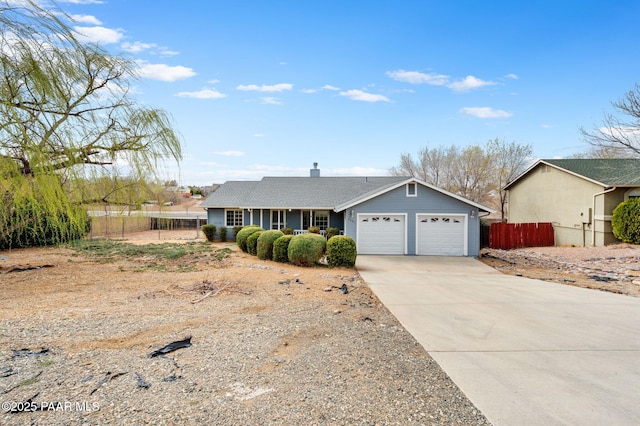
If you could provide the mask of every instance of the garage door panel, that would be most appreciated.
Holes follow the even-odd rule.
[[[424,214],[417,216],[417,254],[422,255],[461,256],[465,255],[466,233],[466,221],[464,216],[435,214]]]
[[[406,221],[404,215],[358,214],[358,254],[405,254],[405,245]]]

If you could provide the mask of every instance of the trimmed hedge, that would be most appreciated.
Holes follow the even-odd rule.
[[[631,198],[621,203],[614,209],[611,221],[613,233],[615,237],[624,242],[634,244],[640,244],[640,198]]]
[[[266,232],[262,230],[258,230],[257,232],[252,233],[248,236],[246,241],[247,251],[248,254],[255,256],[257,255],[257,243],[258,239],[263,232]]]
[[[270,230],[260,233],[257,242],[257,257],[262,260],[272,260],[273,256],[273,252],[274,242],[280,237],[284,235],[282,231],[276,230]]]
[[[294,236],[289,243],[288,252],[288,258],[290,262],[298,266],[314,266],[323,257],[326,246],[326,239],[321,235],[313,233],[307,233]]]
[[[329,227],[325,230],[326,234],[326,238],[329,239],[334,236],[336,236],[340,234],[340,232],[339,228],[333,227]]]
[[[308,233],[320,234],[320,228],[317,226],[310,226],[308,229]]]
[[[354,267],[356,262],[357,254],[356,243],[351,237],[347,236],[336,235],[328,240],[326,245],[327,261],[329,266],[334,267]]]
[[[283,227],[285,228],[281,228],[281,232],[286,235],[293,235],[294,231],[294,229],[290,227]]]
[[[215,238],[216,230],[216,226],[211,224],[207,224],[200,227],[205,236],[208,242],[214,242]]]
[[[222,242],[226,242],[227,240],[227,232],[228,230],[226,226],[223,226],[219,228],[219,234],[221,243]]]
[[[284,234],[284,235],[275,240],[273,244],[273,255],[272,260],[283,263],[289,263],[288,252],[288,247],[290,242],[293,237],[293,235],[288,234]]]
[[[238,246],[243,252],[247,252],[247,238],[252,234],[260,231],[264,231],[264,229],[257,225],[249,225],[244,227],[238,231],[235,237]]]

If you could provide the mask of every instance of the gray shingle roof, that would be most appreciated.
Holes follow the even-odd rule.
[[[208,196],[200,207],[278,208],[307,209],[330,209],[354,199],[385,189],[408,179],[407,177],[389,176],[381,177],[265,177],[260,181],[255,182],[231,181],[224,184],[216,191]]]
[[[603,184],[606,186],[636,186],[640,185],[640,159],[547,159],[542,161],[580,175],[592,180]]]

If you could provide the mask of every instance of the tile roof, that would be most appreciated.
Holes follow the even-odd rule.
[[[543,162],[556,166],[607,186],[640,186],[640,159],[544,159]]]
[[[265,177],[259,181],[231,181],[224,184],[216,191],[208,196],[201,206],[205,208],[212,207],[228,207],[251,208],[333,209],[334,207],[365,195],[378,192],[408,179],[408,177],[388,176],[381,177]]]

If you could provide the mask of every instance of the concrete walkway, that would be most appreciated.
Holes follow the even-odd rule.
[[[461,389],[494,425],[640,425],[640,299],[593,290],[504,275],[472,258],[393,256],[358,256],[356,267],[365,281],[381,301],[428,352]]]

